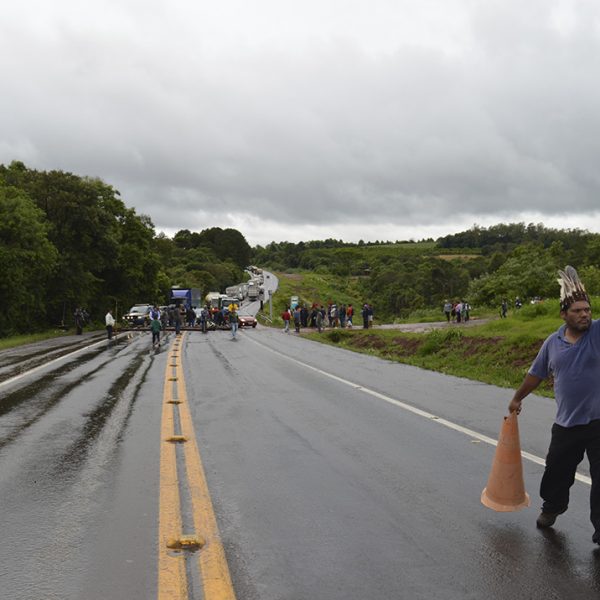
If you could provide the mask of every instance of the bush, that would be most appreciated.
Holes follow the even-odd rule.
[[[453,344],[462,339],[463,333],[459,328],[450,328],[449,329],[435,330],[428,334],[425,341],[418,351],[418,355],[425,356],[437,353],[445,347]]]
[[[515,316],[520,319],[526,321],[535,319],[541,317],[555,317],[559,315],[560,308],[557,301],[553,300],[548,300],[535,304],[529,304],[525,305],[520,309],[515,311]]]

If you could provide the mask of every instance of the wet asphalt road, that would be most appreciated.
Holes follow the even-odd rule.
[[[512,392],[348,352],[258,326],[232,341],[229,332],[187,333],[181,353],[196,435],[238,599],[248,600],[489,598],[500,599],[592,598],[600,596],[600,550],[592,545],[587,505],[588,485],[575,483],[570,509],[551,531],[535,529],[541,466],[524,460],[525,483],[533,506],[518,513],[495,513],[479,504],[495,451],[492,446],[386,401],[398,400],[495,439]],[[162,350],[151,352],[149,333],[136,333],[109,345],[98,336],[86,338],[93,346],[15,380],[10,379],[40,363],[46,347],[82,342],[74,337],[0,354],[0,586],[2,597],[58,599],[143,599],[156,597],[159,431],[167,346],[174,337],[168,333]],[[520,423],[522,449],[543,458],[554,413],[553,401],[533,396],[526,400]]]

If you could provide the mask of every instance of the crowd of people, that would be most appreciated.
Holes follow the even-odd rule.
[[[284,331],[289,333],[292,322],[297,333],[303,328],[310,328],[317,329],[320,333],[325,327],[334,328],[354,328],[355,310],[352,304],[338,304],[330,301],[326,306],[314,302],[310,308],[303,304],[292,307],[288,306],[281,315],[284,325]],[[365,302],[360,311],[360,316],[362,320],[362,326],[366,329],[373,326],[373,308],[371,304]]]
[[[443,310],[448,322],[455,322],[457,323],[469,321],[470,317],[471,306],[467,301],[463,300],[451,302],[447,299],[444,303]]]
[[[169,327],[174,328],[176,334],[179,334],[184,326],[191,328],[197,327],[205,332],[216,327],[231,330],[233,339],[236,337],[238,326],[238,306],[235,302],[220,309],[207,306],[199,308],[182,305],[160,306],[154,305],[148,315],[148,324],[152,333],[152,343],[157,346],[160,342],[160,332],[165,330]],[[74,316],[77,334],[81,334],[83,327],[89,318],[85,311],[79,308],[75,311]],[[108,340],[112,339],[116,322],[110,309],[105,314],[105,324]]]

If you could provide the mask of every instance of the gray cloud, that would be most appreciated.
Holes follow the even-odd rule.
[[[374,7],[363,2],[302,3],[267,2],[258,9],[237,1],[222,7],[203,7],[185,1],[172,8],[161,2],[116,2],[100,15],[72,1],[4,8],[0,21],[0,63],[6,84],[0,100],[0,161],[22,160],[34,168],[67,170],[104,179],[120,190],[126,203],[151,216],[158,229],[170,232],[214,226],[238,226],[252,243],[317,235],[350,239],[400,239],[419,236],[381,236],[381,232],[440,232],[467,224],[531,218],[596,227],[599,178],[596,165],[600,141],[599,85],[595,76],[600,10],[591,2],[535,0],[524,5],[515,1],[381,2]]]

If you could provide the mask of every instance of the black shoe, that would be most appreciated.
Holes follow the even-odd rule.
[[[552,526],[555,522],[557,517],[564,512],[564,510],[557,512],[548,512],[542,511],[536,520],[536,524],[538,528],[547,528]],[[600,533],[599,538],[600,540]]]
[[[592,542],[600,545],[600,531],[596,530],[592,537]]]

